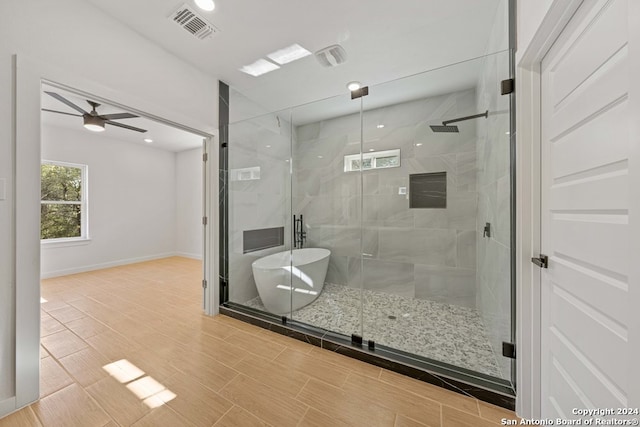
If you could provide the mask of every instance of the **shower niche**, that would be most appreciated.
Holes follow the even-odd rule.
[[[446,209],[447,205],[447,182],[446,171],[442,172],[438,172],[413,174],[409,175],[409,191],[410,209]]]
[[[513,301],[511,270],[512,255],[511,134],[510,97],[499,94],[499,82],[509,77],[509,50],[466,62],[369,87],[368,95],[354,99],[347,93],[310,104],[236,120],[229,123],[226,174],[236,176],[238,170],[260,170],[260,180],[225,180],[227,218],[220,233],[227,236],[221,259],[228,293],[222,307],[236,313],[245,313],[307,332],[345,347],[361,348],[365,353],[424,368],[428,372],[513,396],[512,361],[502,355],[502,342],[514,342],[511,314]],[[261,274],[268,275],[265,259],[277,253],[279,277],[269,285],[280,291],[277,313],[269,309],[259,294],[253,266],[261,265]],[[244,254],[241,239],[246,230],[283,228],[283,244]],[[324,276],[302,267],[300,250],[316,251]],[[313,294],[306,305],[293,304],[302,293]],[[473,76],[460,85],[455,79],[462,73]],[[491,235],[483,234],[486,223],[491,223]],[[446,93],[439,88],[451,78]],[[234,96],[228,103],[233,112]]]

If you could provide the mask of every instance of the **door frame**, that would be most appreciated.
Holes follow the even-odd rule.
[[[539,419],[541,415],[541,326],[540,269],[533,267],[530,259],[540,253],[541,221],[540,200],[541,98],[541,62],[578,8],[584,3],[586,8],[596,5],[596,0],[554,0],[530,43],[518,62],[516,76],[518,132],[516,136],[518,149],[517,164],[517,174],[519,201],[517,209],[517,235],[520,242],[517,251],[517,310],[518,376],[519,392],[516,402],[516,411],[521,417]],[[629,102],[630,117],[640,117],[640,80],[632,76],[640,76],[640,2],[628,0],[629,61],[630,73]],[[630,140],[634,142],[630,148],[630,182],[640,184],[640,166],[636,165],[640,158],[640,121],[632,119],[630,127]],[[630,357],[640,354],[640,316],[633,316],[629,323]],[[629,301],[640,301],[640,263],[632,263],[629,278]],[[630,201],[630,234],[640,236],[640,197],[631,196]],[[640,383],[629,384],[628,399],[630,406],[637,406],[640,401]],[[631,363],[629,378],[640,378],[640,365]],[[634,254],[640,253],[640,239],[632,239],[630,250]]]
[[[518,243],[516,254],[516,310],[517,374],[518,394],[516,398],[516,412],[520,417],[540,419],[541,413],[541,309],[540,268],[534,268],[530,258],[539,255],[541,238],[540,221],[540,190],[541,106],[541,62],[564,28],[581,4],[592,0],[557,0],[552,3],[527,48],[516,65],[516,113],[517,131],[516,135],[517,157],[516,177],[518,198],[519,202],[516,209],[516,236]]]
[[[79,75],[70,70],[54,67],[23,55],[13,55],[13,78],[12,109],[13,115],[12,146],[14,159],[13,178],[14,209],[12,229],[15,301],[15,357],[14,361],[15,377],[15,396],[2,402],[0,409],[4,415],[39,400],[40,328],[40,246],[39,225],[41,141],[40,116],[42,82],[83,95],[89,95],[96,99],[177,128],[197,134],[213,142],[210,152],[217,153],[216,123],[214,117],[211,124],[200,123],[180,114],[178,110],[164,108],[121,91],[113,89]],[[216,227],[209,227],[207,260],[202,260],[209,265],[207,281],[211,284],[217,275],[218,266],[214,256],[218,235]],[[218,200],[217,175],[214,160],[207,163],[207,172],[216,182],[211,182],[205,209],[211,219],[211,200]],[[214,287],[209,286],[205,291],[206,314],[217,314],[218,308]],[[217,210],[212,214],[217,218]]]

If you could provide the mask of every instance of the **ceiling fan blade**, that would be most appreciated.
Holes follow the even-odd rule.
[[[140,132],[142,133],[147,132],[147,130],[123,124],[109,120],[105,120],[106,124],[112,125],[115,126],[134,131]]]
[[[42,108],[42,111],[52,112],[55,113],[67,115],[78,117],[83,117],[82,115],[70,113],[59,111]]]
[[[108,120],[120,119],[133,118],[138,118],[139,116],[129,113],[116,113],[112,114],[100,115],[101,118]]]
[[[68,100],[62,96],[54,92],[45,91],[45,93],[65,104],[79,112],[83,114],[88,114],[88,112],[84,110],[80,107]]]

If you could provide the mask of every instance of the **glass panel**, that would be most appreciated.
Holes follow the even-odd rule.
[[[306,234],[304,249],[308,254],[300,273],[307,275],[313,285],[306,289],[314,294],[294,293],[293,319],[349,337],[353,334],[362,336],[361,307],[361,181],[360,164],[370,168],[372,159],[362,159],[361,142],[361,99],[352,100],[348,92],[343,95],[294,108],[292,114],[292,122],[294,126],[292,156],[293,160],[292,179],[293,213],[303,217],[303,228]],[[345,157],[349,158],[352,172],[345,172]]]
[[[291,127],[290,110],[284,110],[229,124],[229,131],[227,188],[228,198],[228,219],[229,301],[241,304],[274,314],[289,316],[291,304],[291,268],[290,259],[291,237],[290,181]],[[249,102],[245,99],[238,107],[247,108]]]
[[[510,360],[501,355],[501,341],[511,341],[510,228],[509,97],[499,95],[500,80],[509,78],[509,53],[504,52],[430,72],[370,87],[368,96],[364,98],[363,129],[363,152],[400,149],[400,167],[363,170],[363,240],[369,248],[363,252],[363,337],[402,352],[510,381]],[[410,186],[410,177],[420,173],[446,178],[446,186],[420,185]],[[456,128],[442,128],[442,122],[485,112],[489,115],[452,123]],[[412,92],[411,100],[399,99],[396,94]],[[491,236],[483,236],[485,223],[491,223]],[[376,167],[392,160],[376,157]],[[432,200],[436,186],[438,194],[447,200]],[[411,189],[427,194],[411,194]]]
[[[41,203],[41,239],[69,238],[76,237],[81,237],[81,204],[55,204]]]
[[[77,167],[64,166],[51,164],[41,164],[41,200],[46,201],[81,201],[82,193],[82,169]]]

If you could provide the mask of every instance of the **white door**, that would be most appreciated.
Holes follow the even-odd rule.
[[[639,379],[629,379],[631,361],[628,334],[631,311],[629,300],[629,274],[632,258],[629,254],[631,239],[629,224],[630,185],[628,172],[630,149],[628,95],[630,85],[627,18],[629,0],[586,0],[573,17],[542,62],[542,181],[541,185],[542,253],[548,255],[548,269],[543,269],[541,277],[541,357],[542,417],[574,418],[572,408],[618,408],[627,406],[630,383]]]

